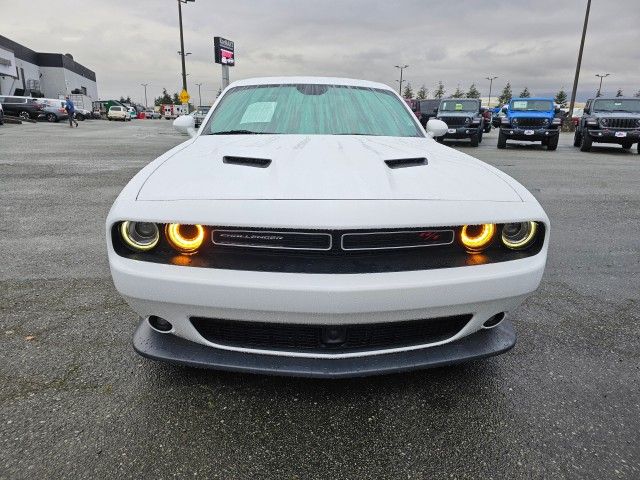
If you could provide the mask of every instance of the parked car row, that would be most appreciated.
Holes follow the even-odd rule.
[[[68,119],[68,114],[65,108],[66,100],[62,99],[37,98],[20,96],[0,96],[0,104],[7,115],[15,116],[25,120],[30,120],[43,119],[49,122],[57,122]],[[75,111],[75,118],[81,121],[92,118],[92,111],[76,106]]]

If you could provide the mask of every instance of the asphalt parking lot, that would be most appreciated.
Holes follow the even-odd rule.
[[[527,145],[498,150],[494,131],[475,149],[461,143],[455,147],[489,162],[516,178],[535,194],[551,218],[551,243],[547,269],[540,290],[511,315],[519,335],[515,349],[505,355],[457,366],[382,377],[334,381],[279,378],[190,369],[151,362],[135,354],[130,343],[137,319],[112,286],[106,256],[103,222],[114,199],[130,178],[149,161],[184,139],[173,132],[170,122],[133,120],[130,124],[87,120],[74,130],[65,124],[7,125],[0,127],[0,353],[0,478],[257,478],[261,479],[610,478],[640,478],[640,187],[640,156],[615,147],[595,147],[593,153],[581,153],[564,134],[555,153]]]

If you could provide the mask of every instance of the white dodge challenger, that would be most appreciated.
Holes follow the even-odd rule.
[[[141,319],[133,340],[135,350],[145,357],[202,367],[297,376],[334,377],[367,375],[444,365],[503,353],[515,345],[515,330],[505,316],[538,287],[546,263],[550,222],[538,202],[523,186],[499,170],[433,140],[447,131],[445,123],[432,119],[424,130],[401,98],[386,85],[365,81],[333,78],[283,77],[243,80],[231,84],[218,99],[196,133],[191,116],[179,117],[173,125],[193,137],[151,162],[132,179],[117,198],[106,220],[108,256],[115,287]]]

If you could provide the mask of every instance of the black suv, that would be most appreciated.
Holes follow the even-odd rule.
[[[437,119],[444,121],[447,125],[448,129],[446,134],[442,137],[437,138],[440,142],[444,139],[454,139],[469,138],[472,146],[477,147],[482,140],[482,136],[484,128],[484,118],[481,109],[480,100],[474,99],[458,99],[453,98],[442,100],[438,108]]]
[[[405,101],[409,106],[424,128],[428,121],[432,118],[436,118],[437,110],[440,100],[436,99],[427,99],[423,100],[413,99],[405,99]]]
[[[576,127],[574,139],[574,146],[579,147],[581,151],[590,151],[593,142],[604,143],[613,143],[621,145],[625,149],[630,149],[633,144],[640,142],[640,98],[599,98],[587,100],[583,114]],[[640,143],[637,151],[640,153]]]
[[[0,96],[0,102],[3,107],[5,115],[10,115],[17,116],[23,119],[37,119],[39,115],[43,113],[42,110],[43,109],[42,105],[38,103],[36,99],[28,97],[10,96]]]

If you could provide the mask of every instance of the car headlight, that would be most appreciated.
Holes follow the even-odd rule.
[[[513,126],[517,126],[518,122],[519,121],[515,118],[511,120],[511,123]]]
[[[126,221],[121,223],[120,228],[120,234],[125,244],[131,249],[135,251],[148,251],[154,248],[159,243],[159,229],[155,223],[145,222],[140,222]]]
[[[605,118],[601,118],[600,121],[601,126],[607,126],[608,124],[608,120]]]
[[[470,117],[466,117],[465,120],[465,125],[467,125],[471,123],[471,119]]]
[[[504,225],[502,229],[502,243],[507,247],[514,250],[519,250],[524,249],[530,246],[536,238],[537,230],[537,222],[527,221],[529,222],[509,223]]]
[[[494,236],[496,228],[494,224],[483,224],[479,225],[465,225],[461,228],[460,235],[460,241],[467,251],[474,253],[480,252],[490,245]]]
[[[543,125],[546,126],[548,126],[550,123],[549,119],[547,118],[546,117],[543,121]]]
[[[202,246],[205,235],[205,231],[202,225],[189,225],[173,223],[165,225],[165,234],[170,245],[179,252],[185,254],[190,254],[194,253]]]
[[[639,118],[636,122],[637,126],[640,127],[640,120]]]

